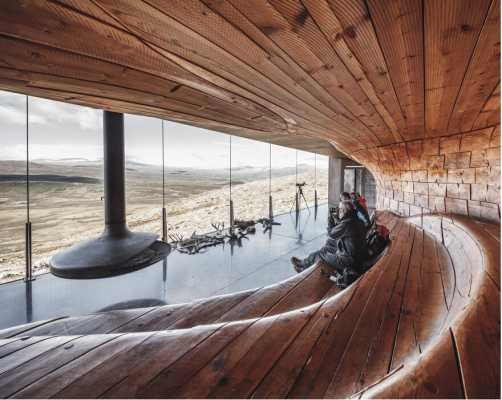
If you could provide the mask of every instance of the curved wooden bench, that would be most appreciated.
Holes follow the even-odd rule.
[[[402,219],[386,213],[379,217],[392,228],[393,241],[386,255],[367,273],[346,290],[337,293],[330,281],[320,275],[317,267],[270,287],[179,305],[112,312],[25,325],[1,332],[0,349],[0,396],[27,397],[420,397],[499,397],[499,362],[500,328],[499,234],[497,227],[456,216],[432,216]]]

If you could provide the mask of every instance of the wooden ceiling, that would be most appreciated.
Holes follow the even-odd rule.
[[[0,2],[0,89],[116,111],[152,116],[329,155],[334,146],[347,154],[363,149],[420,138],[446,135],[494,125],[500,121],[500,0],[85,0],[11,0]]]

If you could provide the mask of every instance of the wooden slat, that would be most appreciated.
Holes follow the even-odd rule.
[[[482,128],[495,125],[500,123],[500,80],[499,82],[483,106],[473,125],[474,129]]]
[[[483,295],[476,302],[476,306],[471,308],[463,323],[459,326],[453,328],[457,351],[465,387],[465,395],[469,398],[500,398],[500,291],[492,282],[486,282]]]
[[[196,301],[182,305],[171,305],[157,308],[128,324],[124,325],[117,330],[117,332],[141,332],[172,329],[181,329],[199,325],[212,323],[217,320],[224,314],[240,303],[255,292],[251,290],[236,294],[226,295]]]
[[[396,333],[395,343],[392,355],[392,360],[390,366],[390,370],[395,369],[408,360],[411,360],[418,356],[420,351],[416,335],[416,323],[419,314],[418,305],[419,295],[418,290],[421,266],[423,259],[423,231],[416,230],[410,261],[410,265],[405,288],[402,307],[400,311],[399,324]]]
[[[206,16],[200,14],[202,4],[196,1],[180,2],[175,2],[166,8],[164,4],[153,1],[148,1],[153,7],[146,4],[136,3],[132,4],[121,1],[109,1],[101,2],[103,9],[108,12],[130,31],[137,34],[148,34],[148,41],[166,51],[184,59],[193,61],[198,67],[217,74],[242,88],[248,93],[254,93],[274,104],[287,104],[288,101],[295,105],[295,109],[307,119],[311,118],[306,110],[319,121],[329,122],[325,116],[302,100],[306,93],[289,94],[282,86],[275,82],[272,78],[290,79],[286,76],[268,71],[268,67],[273,67],[261,51],[260,62],[265,70],[270,73],[265,75],[223,50],[226,44],[222,35],[226,25],[224,20],[215,15],[212,22],[207,21],[212,11],[206,8]],[[256,55],[260,51],[234,29],[232,44],[235,48],[238,41],[240,54],[245,50],[248,59]],[[215,45],[209,39],[217,26],[219,30],[219,46]],[[179,15],[190,16],[187,20],[191,29],[172,18]],[[193,31],[197,29],[204,29],[204,35],[198,35]],[[203,26],[199,21],[201,17],[205,17]],[[233,71],[242,71],[238,76]]]
[[[61,85],[67,82],[70,89],[69,82],[73,82],[81,88],[97,90],[104,85],[110,90],[114,90],[118,93],[126,93],[130,89],[139,97],[144,97],[148,104],[160,104],[157,102],[171,99],[175,103],[186,105],[185,112],[194,113],[204,111],[199,109],[205,107],[210,110],[218,110],[221,118],[228,113],[238,116],[237,110],[240,110],[240,114],[255,117],[259,116],[268,121],[279,129],[282,123],[284,130],[284,122],[276,116],[253,112],[249,107],[242,107],[238,102],[234,103],[216,98],[186,86],[181,86],[175,82],[141,71],[129,68],[125,68],[113,63],[33,43],[26,43],[23,47],[18,46],[19,41],[6,37],[0,37],[0,46],[5,49],[2,60],[5,68],[15,65],[21,80],[23,73],[37,72]],[[56,65],[51,60],[58,60]],[[94,95],[100,96],[99,90]],[[100,95],[107,97],[106,93]],[[148,95],[152,97],[147,101]]]
[[[231,95],[213,84],[197,77],[192,73],[195,69],[189,68],[192,72],[188,72],[175,64],[183,60],[169,57],[152,46],[149,47],[126,33],[77,13],[71,9],[61,7],[53,3],[48,7],[41,7],[37,4],[32,7],[23,8],[23,12],[5,7],[2,15],[9,16],[8,21],[5,25],[6,30],[15,31],[24,18],[31,18],[26,12],[42,13],[45,17],[36,19],[44,24],[53,25],[60,28],[58,20],[62,18],[70,20],[66,26],[67,30],[59,30],[60,38],[57,42],[52,41],[52,36],[35,35],[30,38],[35,42],[59,48],[72,53],[87,55],[135,69],[164,78],[171,79],[180,84],[188,86],[232,103],[236,102],[247,107],[256,108],[261,108],[265,114],[269,114],[268,110],[251,101],[235,94]],[[90,47],[88,43],[106,43],[105,39],[99,39],[95,34],[99,31],[98,36],[107,35],[121,41],[125,47],[116,47],[117,52],[112,56],[105,48],[98,49],[94,44]],[[149,54],[148,57],[134,57],[134,60],[144,59],[143,66],[139,66],[126,59],[126,55],[132,52],[139,54]],[[89,29],[89,35],[74,33],[80,29]],[[88,41],[76,40],[71,40],[70,37],[86,37]],[[48,27],[39,27],[39,32],[48,32]],[[23,31],[24,36],[29,37],[30,31]],[[175,73],[171,75],[167,72],[170,67]],[[286,111],[281,108],[271,107],[277,110]],[[233,89],[241,90],[237,87],[233,86]],[[245,95],[249,97],[250,93],[248,91]],[[96,31],[96,25],[101,27]],[[150,57],[155,58],[155,62]],[[183,64],[183,68],[188,66]],[[256,99],[261,102],[261,98]],[[282,115],[292,115],[287,113]]]
[[[356,382],[358,391],[373,384],[390,372],[391,360],[395,342],[404,295],[404,290],[409,271],[411,253],[413,246],[416,229],[411,226],[407,236],[408,241],[405,243],[400,264],[395,286],[392,293],[386,308],[384,316],[372,342],[368,354],[366,364],[361,371],[358,381]]]
[[[378,39],[387,64],[389,78],[391,79],[396,90],[396,94],[404,113],[406,126],[403,136],[408,140],[424,136],[424,72],[423,68],[424,62],[423,45],[423,2],[414,0],[403,0],[390,2],[383,0],[368,0],[368,6]]]
[[[225,380],[219,382],[210,393],[209,396],[220,398],[234,398],[249,397],[251,393],[255,390],[258,383],[262,380],[284,352],[293,342],[299,333],[310,320],[314,314],[319,309],[320,304],[300,311],[296,318],[292,318],[286,313],[279,316],[274,322],[260,341],[255,343],[233,368],[226,369]],[[277,341],[278,336],[281,340]]]
[[[426,131],[428,136],[438,136],[447,130],[449,118],[455,108],[455,101],[465,75],[491,2],[491,0],[482,0],[474,2],[467,0],[451,0],[439,1],[425,0],[424,16],[425,22],[425,92]]]
[[[21,337],[7,343],[0,348],[0,358],[2,358],[37,343],[49,338],[41,336],[35,337],[31,337],[27,336],[25,337]]]
[[[224,329],[220,329],[204,341],[192,349],[186,354],[161,372],[154,378],[146,384],[140,387],[134,395],[141,397],[165,397],[172,396],[172,393],[180,391],[183,386],[208,363],[215,358],[234,340],[253,324],[257,320],[247,319],[249,320],[235,322],[227,324]]]
[[[318,24],[313,17],[314,11],[308,4],[296,0],[292,1],[273,0],[268,3],[274,8],[270,10],[269,18],[266,22],[267,26],[276,24],[281,20],[281,32],[275,32],[269,35],[274,40],[285,50],[291,48],[290,42],[295,41],[302,43],[312,51],[314,57],[320,61],[320,66],[309,65],[308,67],[313,77],[322,85],[327,88],[334,98],[338,99],[364,123],[365,127],[376,134],[378,142],[383,143],[389,129],[384,120],[376,111],[380,105],[380,101],[374,94],[374,90],[368,90],[372,101],[369,100],[364,90],[368,85],[361,87],[358,83],[359,76],[353,76],[353,72],[344,62],[343,58],[338,55],[319,26],[323,26],[327,24]],[[261,20],[259,26],[263,26],[265,21]],[[356,73],[360,73],[360,67]],[[306,17],[301,19],[302,14]],[[344,50],[349,50],[346,46]],[[337,73],[333,74],[334,69]],[[309,62],[304,59],[305,63]]]
[[[301,64],[303,69],[307,72],[337,100],[350,110],[353,115],[360,118],[366,127],[359,132],[367,132],[368,126],[368,105],[360,105],[366,98],[346,69],[337,57],[332,57],[329,62],[320,54],[318,49],[309,45],[308,38],[303,35],[302,27],[293,25],[270,4],[265,1],[254,2],[253,7],[249,7],[249,3],[231,0],[232,4],[244,14],[278,46],[291,57]],[[336,77],[328,69],[336,68],[340,75]],[[351,88],[352,92],[347,92],[344,85]],[[352,96],[359,96],[357,100],[353,101]],[[356,138],[362,139],[362,135],[356,134]],[[378,123],[372,121],[372,126]],[[304,23],[310,23],[306,19]],[[330,50],[328,45],[326,51]],[[341,112],[345,114],[342,108]]]
[[[336,49],[338,54],[366,95],[386,124],[390,137],[383,140],[386,134],[381,132],[382,142],[386,143],[403,140],[400,132],[404,131],[405,125],[402,110],[397,100],[395,90],[389,77],[388,68],[377,39],[365,1],[336,1],[331,0],[316,2],[311,0],[306,3],[307,7],[319,26],[324,32],[330,44]],[[318,4],[320,9],[315,10]]]
[[[192,378],[180,387],[167,394],[167,397],[174,398],[201,398],[208,397],[212,389],[219,384],[225,384],[227,372],[232,369],[249,350],[253,345],[259,341],[279,317],[279,315],[260,319],[253,324],[227,346],[203,368],[198,371]]]
[[[76,358],[105,343],[113,339],[113,335],[102,335],[100,336],[84,336],[68,342],[64,345],[53,349],[12,370],[7,374],[0,375],[0,396],[3,398],[11,397],[18,391],[35,382]]]
[[[1,358],[0,359],[0,375],[7,373],[19,366],[53,349],[63,345],[77,338],[77,336],[62,336],[58,337],[51,337],[37,341],[29,346],[20,349]]]
[[[405,245],[409,240],[409,225],[405,225],[400,231],[398,238],[391,253],[387,255],[388,263],[383,274],[368,296],[368,303],[361,314],[350,340],[346,347],[331,381],[323,397],[334,398],[346,397],[358,391],[359,387],[358,383],[367,361],[371,350],[371,345],[376,335],[375,328],[379,326],[384,317],[389,302],[394,292],[401,267],[406,269],[408,265],[402,265],[400,261],[407,250]],[[394,336],[394,332],[390,331],[389,335]]]
[[[452,307],[453,299],[455,294],[456,288],[456,278],[453,264],[452,263],[451,258],[447,249],[442,246],[437,246],[438,257],[438,261],[441,274],[444,293],[445,301],[449,311]]]
[[[79,317],[65,318],[46,324],[38,328],[32,329],[24,333],[31,336],[79,335],[103,333],[109,333],[149,312],[152,309],[145,309],[121,310],[107,312],[105,313]]]
[[[439,266],[438,254],[436,248],[436,243],[433,237],[429,234],[425,232],[423,240],[423,251],[425,256],[421,265],[420,276],[418,311],[418,316],[415,327],[417,341],[421,351],[424,352],[428,344],[434,340],[439,333],[447,316],[448,312],[441,272]]]
[[[223,329],[224,325],[214,326],[215,325],[198,328],[194,328],[187,331],[178,331],[171,336],[164,336],[159,338],[158,344],[150,343],[146,343],[142,346],[147,353],[137,359],[128,371],[126,377],[122,379],[115,385],[101,395],[107,397],[122,398],[135,396],[141,387],[150,382],[163,371],[170,368],[172,364],[199,346],[201,342],[208,340],[219,330]],[[150,347],[154,353],[149,356],[148,352]]]
[[[58,337],[36,336],[0,341],[0,393],[5,396],[24,397],[254,397],[403,397],[436,398],[497,396],[499,392],[500,290],[494,275],[500,271],[499,241],[485,230],[489,225],[464,218],[431,216],[406,220],[389,213],[381,213],[378,221],[390,227],[392,242],[384,257],[349,289],[338,293],[327,279],[321,280],[318,265],[284,282],[264,288],[178,305],[127,311],[117,311],[64,319],[36,327],[27,326],[34,333],[48,333],[55,328],[64,335]],[[118,327],[128,333],[93,335],[90,331],[108,331]],[[240,320],[207,325],[232,316]],[[64,336],[65,332],[86,332],[86,336]],[[156,332],[136,333],[131,331],[150,329]],[[261,293],[267,299],[263,302],[257,301]]]
[[[22,336],[23,333],[28,333],[30,330],[55,321],[61,318],[56,318],[52,319],[39,321],[36,321],[31,323],[5,329],[0,331],[0,339],[6,338],[10,338],[18,336]]]
[[[500,0],[493,0],[491,4],[486,21],[485,21],[479,36],[472,58],[470,62],[448,124],[448,129],[450,133],[472,131],[477,117],[493,92],[499,84],[500,78]]]
[[[183,313],[183,316],[168,328],[173,329],[181,329],[203,324],[211,323],[236,306],[252,294],[254,290],[248,291],[230,295],[219,296],[211,303],[209,305],[202,301],[199,306],[194,307],[194,308]]]
[[[228,2],[224,2],[209,0],[202,0],[207,6],[222,16],[245,34],[254,42],[265,50],[269,59],[273,63],[285,73],[291,76],[297,85],[301,86],[324,105],[334,111],[340,113],[342,118],[349,118],[343,111],[344,107],[340,104],[339,100],[331,96],[324,86],[323,86],[300,66],[301,62],[293,58],[280,47],[268,36],[269,30],[265,29],[261,30],[248,19],[249,12],[242,13],[238,9]],[[358,130],[364,131],[365,129],[356,118],[353,121]]]
[[[157,332],[126,352],[122,352],[105,361],[76,380],[59,392],[57,396],[62,398],[77,397],[83,392],[88,393],[92,397],[98,397],[103,395],[114,386],[127,378],[132,371],[136,374],[153,372],[174,357],[181,355],[191,346],[201,341],[214,332],[216,325],[202,328],[193,328],[190,333],[181,331]],[[145,361],[152,365],[144,365]],[[127,368],[120,367],[127,364]],[[146,333],[140,335],[150,335]]]
[[[278,314],[310,305],[317,302],[323,298],[329,290],[335,286],[334,283],[321,273],[321,267],[319,267],[292,290],[283,298],[272,307],[265,315],[269,315]]]
[[[147,339],[151,334],[146,335],[135,335],[121,336],[113,335],[112,340],[96,348],[76,359],[59,368],[16,393],[13,397],[18,398],[42,398],[57,397],[57,394],[70,384],[79,378],[100,365],[108,359],[111,359],[122,352],[126,352],[132,349],[139,343]]]
[[[374,170],[384,177],[398,174],[411,166],[403,142],[427,136],[441,136],[500,124],[499,31],[499,0],[392,1],[368,0],[259,0],[251,2],[240,0],[174,0],[168,3],[160,0],[109,0],[85,2],[77,0],[27,1],[21,2],[2,2],[0,6],[1,89],[109,110],[152,116],[264,141],[275,138],[272,142],[329,155],[334,145],[348,155],[354,154],[362,163],[375,162]],[[393,188],[392,208],[407,211],[409,205]],[[376,157],[380,145],[394,143],[394,157]],[[471,209],[481,209],[495,218],[496,210],[473,203]],[[426,162],[415,153],[412,161],[415,165]],[[414,200],[427,209],[424,199]],[[441,209],[440,200],[434,199],[434,206]]]
[[[314,348],[309,362],[303,369],[288,393],[288,397],[314,397],[319,398],[323,396],[334,374],[339,361],[354,330],[355,325],[368,301],[367,296],[358,293],[370,293],[374,286],[381,276],[382,272],[387,264],[387,258],[379,261],[377,265],[367,273],[355,290],[346,306],[332,322]],[[394,236],[397,233],[393,231]],[[345,292],[341,295],[347,295]]]
[[[246,299],[217,319],[217,322],[233,321],[241,319],[261,317],[266,314],[271,315],[270,310],[293,290],[305,280],[315,273],[315,268],[311,268],[280,283],[263,288],[254,293]]]
[[[313,350],[323,335],[327,335],[327,330],[329,326],[350,301],[357,286],[356,284],[335,299],[333,298],[328,299],[304,328],[295,340],[284,353],[274,366],[253,392],[252,398],[285,398],[304,367],[309,360]]]
[[[383,398],[465,398],[460,372],[456,360],[456,356],[454,344],[452,340],[452,336],[447,331],[447,335],[443,335],[436,347],[436,351],[433,357],[425,355],[422,361],[428,366],[425,368],[417,368],[408,372],[406,381],[396,382],[396,376],[404,371],[404,368],[390,376],[387,381],[383,380],[380,385],[375,386],[362,393],[360,398],[370,398],[374,397]]]
[[[45,324],[39,327],[32,329],[22,335],[30,334],[28,335],[33,336],[40,336],[63,335],[71,335],[78,334],[77,332],[82,329],[82,330],[86,330],[88,326],[94,326],[94,322],[99,319],[99,316],[90,314],[92,315],[85,315],[87,316],[66,318],[60,319],[51,323]]]

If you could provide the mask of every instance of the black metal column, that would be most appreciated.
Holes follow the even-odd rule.
[[[149,233],[132,232],[128,229],[126,220],[125,181],[124,121],[123,114],[104,111],[103,118],[104,166],[104,188],[105,228],[103,233],[96,238],[79,243],[58,253],[50,260],[51,272],[58,276],[68,278],[95,278],[120,274],[149,265],[148,257],[143,260],[140,256],[136,262],[135,258],[156,241],[157,235]]]
[[[119,236],[125,235],[127,230],[126,225],[125,177],[124,122],[123,114],[108,111],[104,111],[103,118],[104,169],[104,196],[105,218],[105,225],[110,234]]]

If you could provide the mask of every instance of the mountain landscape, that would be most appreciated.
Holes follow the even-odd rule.
[[[30,161],[30,219],[32,223],[33,257],[35,273],[47,271],[47,262],[54,253],[79,241],[99,235],[103,228],[103,181],[102,162],[79,159],[41,160]],[[194,232],[203,233],[213,230],[211,223],[228,223],[230,187],[228,169],[206,169],[165,167],[165,196],[169,231],[187,237]],[[24,161],[0,161],[0,248],[0,282],[21,278],[24,270],[24,227],[27,216],[26,203],[26,165]],[[162,167],[128,160],[126,164],[126,191],[128,224],[133,230],[161,233],[162,183]],[[269,169],[260,167],[243,166],[232,169],[232,195],[236,219],[258,219],[268,214]],[[313,203],[315,178],[321,202],[327,200],[327,169],[318,169],[306,164],[299,164],[297,178],[295,166],[272,169],[272,191],[275,214],[289,212],[295,195],[296,182],[306,182],[305,193],[308,202]]]

